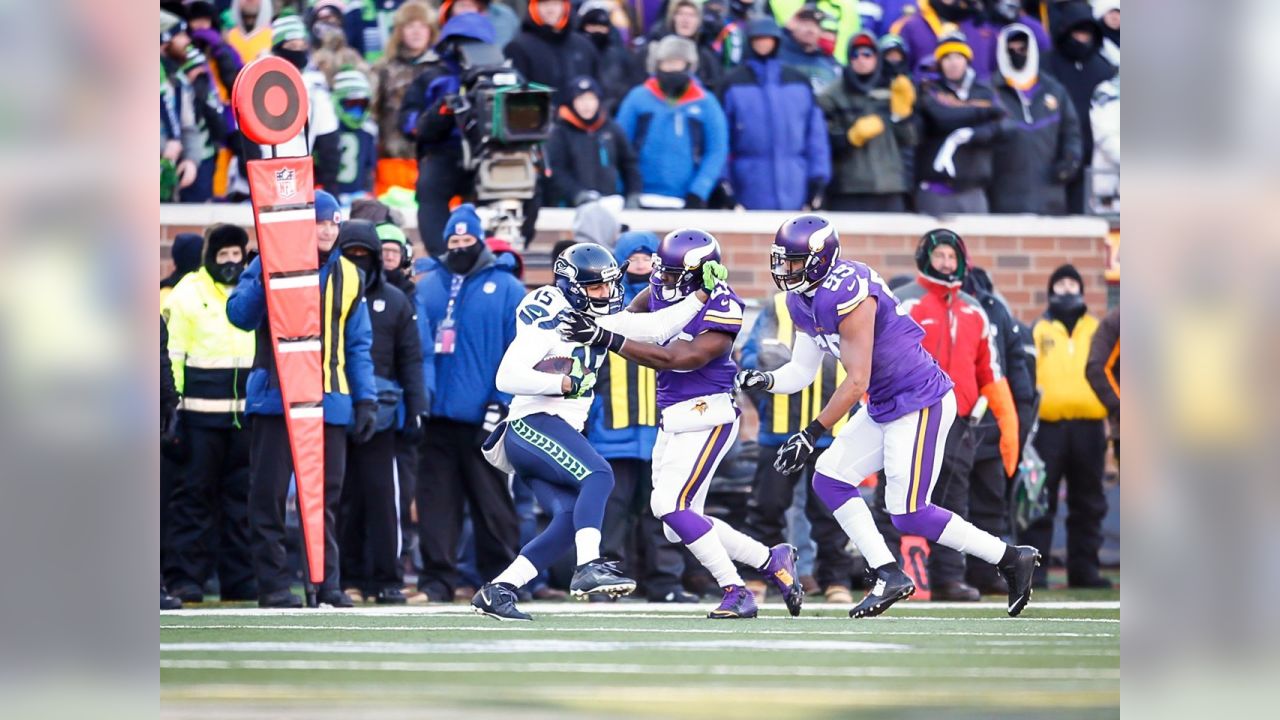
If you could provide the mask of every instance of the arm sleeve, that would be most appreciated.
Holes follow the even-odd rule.
[[[1000,114],[989,107],[969,105],[957,106],[943,104],[931,91],[923,90],[917,106],[932,125],[937,134],[945,135],[964,127],[971,127],[991,120]]]
[[[189,314],[184,307],[183,297],[187,291],[185,287],[180,294],[176,288],[168,297],[162,315],[167,324],[167,359],[170,364],[171,374],[171,382],[176,392],[180,394],[184,392],[185,358],[191,345],[192,328]]]
[[[414,301],[418,333],[420,342],[422,361],[421,369],[423,378],[423,386],[426,399],[424,411],[430,414],[432,400],[435,395],[434,341],[435,331],[424,302],[424,285],[430,278],[423,279],[416,287]]]
[[[515,338],[506,350],[498,371],[496,384],[498,391],[515,395],[562,395],[562,375],[533,370],[532,364],[546,355],[559,338],[555,329],[541,329],[533,325],[524,325],[517,329]]]
[[[169,339],[165,321],[161,317],[160,330],[160,401],[162,414],[166,414],[179,403],[178,392],[175,388],[174,378],[171,369],[171,364],[168,346]]]
[[[406,299],[397,330],[395,356],[397,379],[404,391],[406,415],[410,417],[421,414],[427,411],[422,369],[423,365],[422,346],[418,332],[417,319],[411,300]]]
[[[263,322],[266,313],[265,292],[261,276],[261,258],[255,258],[249,264],[228,299],[226,312],[229,322],[241,330],[250,331],[257,329]]]
[[[1099,326],[1093,337],[1086,366],[1086,377],[1095,394],[1111,414],[1119,413],[1120,401],[1118,383],[1113,384],[1114,372],[1113,365],[1119,361],[1119,329],[1118,322],[1112,323],[1112,316],[1108,316]]]
[[[812,383],[821,365],[822,352],[811,336],[797,331],[790,361],[772,372],[773,384],[769,391],[775,394],[791,394],[800,390]]]
[[[346,322],[345,372],[353,401],[375,401],[377,396],[374,379],[373,365],[370,353],[372,342],[372,330],[366,300],[362,294],[351,311]]]
[[[583,188],[571,171],[569,152],[563,128],[557,127],[552,132],[546,144],[546,160],[548,168],[547,181],[548,188],[551,192],[549,200],[554,203],[562,199],[571,205],[578,192]]]
[[[718,102],[711,98],[704,106],[707,110],[704,115],[705,127],[705,147],[701,162],[690,184],[688,192],[704,200],[708,197],[721,178],[728,156],[728,131],[725,116]]]
[[[831,149],[828,138],[823,112],[814,97],[807,120],[807,179],[812,180],[819,180],[825,184],[831,180]]]
[[[1088,122],[1088,117],[1081,118],[1080,112],[1074,105],[1067,93],[1061,93],[1062,110],[1059,128],[1058,161],[1070,163],[1073,168],[1079,168],[1083,160],[1083,145],[1081,127],[1081,122]]]
[[[636,341],[662,343],[677,335],[697,314],[704,305],[694,294],[673,305],[651,313],[637,313],[626,311],[599,318],[597,322],[600,327]]]

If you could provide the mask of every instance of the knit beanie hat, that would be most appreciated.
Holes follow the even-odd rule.
[[[314,203],[317,222],[330,221],[341,224],[342,220],[340,206],[336,198],[328,192],[323,190],[316,190]]]
[[[275,48],[289,41],[296,40],[305,40],[309,37],[306,28],[301,17],[289,11],[285,11],[272,22],[272,47]]]
[[[470,203],[464,203],[456,208],[450,216],[444,228],[443,239],[447,242],[450,237],[457,235],[469,235],[483,241],[484,237],[483,226],[474,205]]]
[[[684,61],[687,65],[690,73],[696,72],[698,64],[698,53],[696,45],[689,39],[674,35],[668,35],[657,42],[653,50],[649,55],[648,67],[647,69],[650,74],[655,74],[660,63],[665,60],[676,59]]]
[[[972,63],[973,59],[973,52],[967,41],[965,35],[958,31],[948,33],[941,38],[934,52],[934,57],[936,61],[940,61],[945,56],[952,53],[959,53]]]

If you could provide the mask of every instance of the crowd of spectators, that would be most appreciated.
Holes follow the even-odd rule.
[[[246,200],[245,162],[264,153],[238,134],[228,94],[242,66],[266,54],[281,56],[302,70],[312,108],[308,136],[287,154],[313,154],[318,184],[348,206],[358,198],[374,198],[418,216],[433,255],[444,251],[433,241],[457,198],[473,201],[449,98],[458,92],[458,42],[495,45],[524,81],[548,86],[553,94],[554,134],[537,155],[542,206],[574,206],[599,196],[618,195],[628,207],[875,211],[1037,213],[1118,212],[1120,3],[1097,0],[819,0],[476,0],[175,0],[161,3],[161,199],[165,202],[240,202]]]

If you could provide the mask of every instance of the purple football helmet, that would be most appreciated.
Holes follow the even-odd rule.
[[[651,280],[652,292],[658,297],[667,301],[679,300],[695,292],[702,287],[701,268],[706,261],[719,261],[721,257],[719,243],[711,234],[695,229],[679,229],[667,234],[660,243],[656,255]]]
[[[831,271],[839,257],[840,246],[838,236],[833,225],[823,217],[813,214],[803,214],[786,221],[777,231],[770,255],[771,273],[776,286],[781,290],[792,292],[807,292],[823,282]]]

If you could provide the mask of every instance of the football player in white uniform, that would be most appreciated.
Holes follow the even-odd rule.
[[[554,264],[555,284],[532,291],[517,308],[517,336],[507,350],[498,371],[497,388],[514,396],[507,417],[484,444],[485,456],[499,469],[515,473],[530,484],[541,505],[553,516],[547,528],[523,548],[511,566],[477,591],[471,603],[478,613],[505,620],[530,620],[516,605],[516,592],[560,556],[571,543],[576,547],[578,565],[569,588],[576,598],[595,593],[624,596],[635,589],[635,581],[623,575],[616,562],[600,558],[600,526],[614,479],[610,467],[581,435],[590,408],[596,371],[608,353],[605,349],[564,341],[557,328],[575,311],[593,316],[599,326],[622,337],[662,343],[674,336],[703,309],[711,289],[728,274],[719,263],[709,264],[704,272],[704,288],[677,304],[656,313],[623,312],[621,280],[625,271],[605,248],[592,243],[580,243],[565,250]]]

